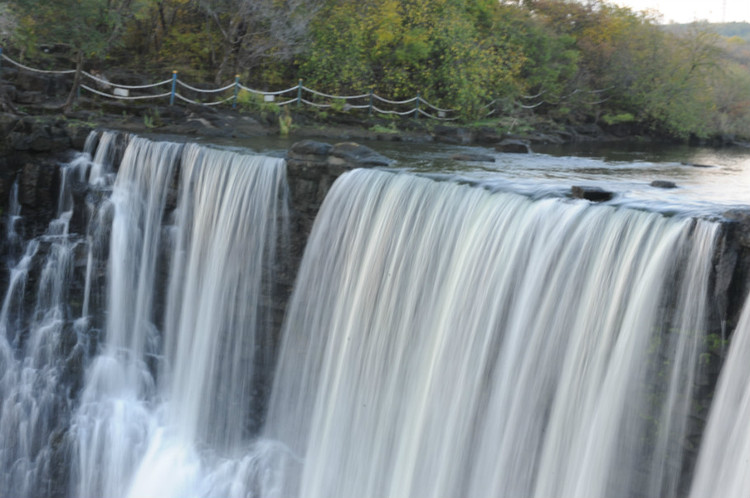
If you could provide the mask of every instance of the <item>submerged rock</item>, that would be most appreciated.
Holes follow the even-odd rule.
[[[495,158],[492,156],[484,154],[464,153],[459,153],[451,156],[452,159],[459,161],[465,161],[472,162],[470,161],[479,162],[495,162]]]
[[[573,186],[571,189],[571,194],[573,198],[584,199],[595,202],[604,202],[612,199],[614,195],[612,192],[605,190],[599,187],[587,186]]]
[[[686,162],[682,162],[679,164],[686,166],[694,167],[699,168],[712,168],[716,166],[711,165],[694,163]]]
[[[655,180],[650,183],[650,186],[658,188],[667,189],[673,189],[677,188],[677,186],[675,182],[664,180]]]

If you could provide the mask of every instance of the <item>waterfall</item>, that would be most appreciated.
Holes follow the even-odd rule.
[[[738,498],[750,495],[750,474],[747,469],[750,464],[750,427],[748,423],[750,416],[750,348],[750,299],[745,304],[731,344],[727,359],[722,371],[712,405],[709,420],[700,454],[691,492],[691,496],[697,498],[711,497]]]
[[[258,472],[257,459],[261,446],[251,442],[261,424],[275,347],[271,309],[281,241],[288,222],[284,160],[233,153],[199,146],[151,141],[111,132],[91,133],[83,153],[60,168],[57,215],[43,235],[22,244],[15,228],[22,216],[14,184],[8,216],[6,241],[9,276],[0,319],[0,490],[11,496],[164,496],[164,473],[148,474],[166,468],[175,497],[203,487],[222,497],[243,491],[235,481]],[[175,468],[174,452],[187,456],[184,468]]]
[[[92,133],[82,154],[60,167],[56,211],[44,234],[23,241],[23,210],[14,184],[6,217],[7,286],[0,311],[0,493],[16,497],[204,497],[208,498],[497,497],[746,496],[750,487],[746,478],[748,396],[749,303],[733,336],[705,434],[701,419],[711,397],[706,362],[715,360],[716,340],[723,347],[712,299],[721,234],[721,223],[559,198],[536,199],[408,174],[371,170],[353,170],[336,179],[317,215],[288,304],[277,283],[287,268],[288,198],[285,161],[196,145],[154,141],[113,132]]]
[[[65,472],[52,464],[67,451],[63,435],[69,422],[73,386],[67,380],[80,365],[86,339],[72,327],[71,302],[77,300],[77,291],[72,285],[76,254],[82,244],[81,236],[69,232],[73,209],[69,178],[84,174],[90,164],[84,160],[61,166],[57,212],[44,234],[22,244],[15,227],[23,215],[17,197],[18,185],[13,186],[6,239],[11,253],[20,245],[21,253],[17,261],[12,257],[7,287],[0,312],[0,466],[0,489],[12,496],[21,497],[61,493],[55,475]]]
[[[106,339],[100,354],[92,362],[72,429],[77,441],[75,466],[75,496],[182,496],[204,488],[222,497],[224,489],[215,483],[217,473],[228,480],[233,473],[251,472],[243,463],[260,420],[264,374],[256,367],[270,365],[273,337],[267,302],[272,284],[277,241],[287,219],[284,160],[242,155],[193,145],[157,143],[135,137],[125,150],[111,197],[113,208],[108,274]],[[168,213],[167,200],[175,197],[175,209]]]
[[[689,430],[691,402],[706,324],[708,279],[718,224],[554,199],[533,202],[515,194],[496,194],[451,183],[359,169],[338,179],[321,208],[307,246],[286,318],[282,347],[264,436],[287,447],[276,496],[322,497],[485,496],[672,496],[682,494],[691,465],[680,446]]]

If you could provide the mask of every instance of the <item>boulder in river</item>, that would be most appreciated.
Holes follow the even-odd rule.
[[[613,192],[605,190],[599,187],[589,186],[573,186],[571,189],[571,194],[573,198],[584,199],[595,202],[604,202],[612,199],[614,195]]]

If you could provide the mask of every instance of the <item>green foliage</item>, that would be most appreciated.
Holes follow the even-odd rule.
[[[23,48],[32,54],[36,53],[41,45],[58,45],[68,47],[72,58],[80,54],[89,57],[103,57],[108,50],[117,41],[115,36],[120,20],[117,10],[111,8],[112,1],[104,0],[58,0],[54,2],[43,0],[11,0],[7,3],[15,12],[19,20],[19,38],[27,45]]]
[[[520,73],[523,57],[519,47],[508,38],[508,29],[500,29],[505,24],[504,9],[509,8],[495,2],[482,1],[460,2],[441,0],[427,3],[402,0],[387,0],[356,5],[344,0],[331,0],[312,27],[312,43],[300,67],[302,75],[309,84],[342,92],[359,92],[374,85],[376,92],[394,99],[412,98],[419,92],[423,98],[437,105],[452,105],[467,117],[477,115],[485,104],[497,95],[506,93],[516,85],[516,79]]]
[[[280,107],[274,102],[266,102],[263,95],[246,91],[247,90],[241,89],[238,94],[237,99],[238,108],[242,111],[250,112],[269,113],[276,115],[278,115],[280,111]]]
[[[331,106],[330,109],[336,112],[340,113],[345,111],[346,105],[346,100],[344,99],[335,99],[331,102]]]
[[[157,108],[150,108],[148,112],[143,116],[144,124],[145,127],[150,129],[158,127],[163,125],[160,114]]]
[[[503,119],[498,129],[517,129],[544,119],[566,124],[596,120],[610,124],[632,122],[654,132],[679,137],[737,134],[750,139],[750,24],[660,26],[651,16],[599,0],[464,0],[368,0],[360,3],[343,0],[60,0],[11,0],[0,5],[0,37],[44,68],[60,68],[63,60],[95,64],[101,68],[125,65],[156,80],[176,70],[188,81],[227,84],[238,72],[246,85],[266,89],[284,88],[301,76],[309,87],[336,95],[363,94],[373,88],[377,94],[395,100],[420,97],[439,107],[455,109],[464,121],[482,120],[488,103],[494,102],[495,115]],[[280,107],[248,92],[239,92],[239,109],[278,118]],[[336,100],[329,112],[343,112],[345,102]],[[45,58],[42,48],[53,49],[56,55]]]
[[[627,113],[613,114],[606,114],[602,117],[602,121],[609,125],[613,125],[625,123],[630,123],[635,121],[635,117],[631,113]]]
[[[387,125],[376,124],[369,129],[372,132],[382,134],[395,134],[400,133],[398,129],[395,122],[392,122]]]
[[[278,116],[280,135],[285,138],[289,136],[293,125],[292,118],[289,111],[288,107],[284,107],[284,112]]]

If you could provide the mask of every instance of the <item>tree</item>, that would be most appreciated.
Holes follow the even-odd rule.
[[[264,60],[272,59],[279,63],[288,63],[305,48],[308,37],[308,26],[320,8],[321,0],[200,0],[198,4],[208,17],[212,19],[222,34],[223,44],[223,56],[216,77],[217,82],[223,81],[227,76],[239,73],[241,68],[251,69],[259,66]]]
[[[41,44],[61,46],[67,48],[68,58],[75,63],[76,70],[73,85],[63,108],[67,112],[72,106],[80,81],[85,57],[103,57],[117,40],[121,28],[120,19],[120,12],[128,6],[130,0],[57,0],[53,3],[46,0],[10,0],[9,5],[14,11],[20,21],[18,29],[22,32],[27,44],[27,52],[34,53]]]

